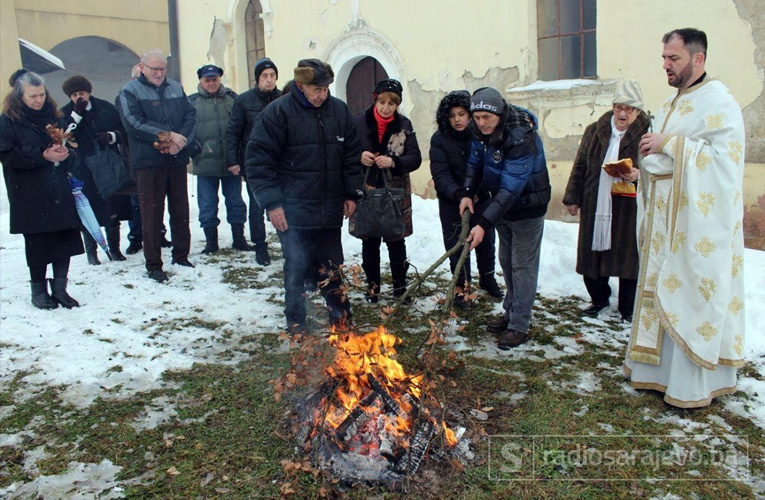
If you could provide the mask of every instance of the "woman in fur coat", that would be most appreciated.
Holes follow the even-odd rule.
[[[581,209],[576,272],[582,275],[592,302],[582,313],[593,317],[609,305],[610,292],[609,277],[619,277],[618,309],[624,321],[631,322],[638,275],[638,252],[636,238],[636,218],[637,210],[635,190],[639,172],[637,168],[640,138],[648,130],[649,118],[643,110],[642,94],[639,84],[633,80],[626,80],[619,88],[613,101],[613,108],[585,130],[570,176],[563,201],[571,215],[577,215]],[[627,158],[632,159],[633,169],[619,178],[608,175],[602,167],[606,163]]]

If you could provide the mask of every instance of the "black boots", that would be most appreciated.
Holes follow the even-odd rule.
[[[367,290],[364,298],[369,302],[374,304],[378,303],[381,279],[381,272],[379,258],[375,262],[362,262],[362,266],[367,280]]]
[[[231,228],[233,241],[232,248],[242,251],[252,251],[255,249],[249,245],[244,235],[244,225],[232,225]]]
[[[405,294],[407,288],[406,277],[406,273],[410,263],[407,260],[402,263],[396,263],[392,262],[390,263],[393,286],[393,291],[394,297],[398,298]],[[403,303],[408,305],[412,303],[412,297],[408,296]]]
[[[271,264],[271,260],[270,256],[268,252],[268,244],[264,242],[256,245],[255,249],[256,255],[255,255],[257,263],[263,266],[267,266]]]
[[[90,234],[90,233],[86,231],[82,231],[83,242],[85,247],[87,259],[90,265],[101,265],[97,255],[97,250],[98,246],[96,242]]]
[[[206,244],[204,248],[201,253],[204,254],[211,254],[216,252],[219,250],[218,239],[218,232],[217,227],[212,227],[203,229],[206,240]]]
[[[80,304],[68,294],[66,288],[67,288],[68,278],[55,278],[50,280],[51,290],[52,291],[51,296],[53,300],[62,306],[69,309],[80,306]]]
[[[34,306],[40,309],[54,309],[58,307],[58,303],[48,294],[47,280],[42,282],[31,282],[31,300]]]
[[[117,261],[125,261],[126,257],[121,253],[120,248],[120,230],[119,226],[105,227],[107,242],[109,246],[111,259]]]
[[[489,274],[482,275],[479,280],[479,287],[488,293],[487,294],[494,298],[503,298],[504,295],[501,289],[496,280],[493,272]]]
[[[138,253],[138,252],[142,250],[143,246],[141,240],[139,240],[131,239],[128,247],[125,252],[129,255],[133,255]]]

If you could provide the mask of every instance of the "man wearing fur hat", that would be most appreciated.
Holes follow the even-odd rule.
[[[304,290],[304,278],[309,270],[319,276],[320,290],[325,299],[332,324],[340,328],[349,324],[351,315],[349,302],[341,290],[337,266],[343,263],[341,236],[343,216],[350,217],[356,209],[355,201],[361,196],[362,180],[360,159],[361,151],[354,119],[345,103],[329,95],[329,86],[335,79],[330,65],[317,59],[300,60],[294,71],[295,85],[289,95],[275,101],[263,111],[247,145],[246,160],[247,178],[260,206],[266,209],[279,238],[284,256],[285,312],[288,330],[292,333],[307,332]]]
[[[619,277],[618,309],[624,322],[631,322],[638,274],[638,259],[636,237],[636,187],[638,176],[639,139],[648,130],[649,119],[643,108],[642,92],[637,81],[627,79],[619,87],[613,100],[613,108],[586,129],[573,165],[563,201],[571,215],[577,215],[581,209],[576,271],[582,275],[592,303],[582,312],[586,315],[595,316],[609,305],[610,292],[609,277]],[[633,167],[616,176],[609,175],[602,165],[630,158]]]
[[[477,225],[471,229],[468,239],[473,249],[483,241],[487,229],[494,226],[500,238],[499,257],[506,285],[503,317],[488,322],[487,330],[499,334],[498,347],[505,351],[526,342],[532,309],[536,293],[544,219],[551,196],[551,190],[542,141],[537,132],[537,118],[525,109],[507,104],[495,88],[481,88],[474,93],[471,99],[473,118],[470,127],[474,137],[467,163],[464,193],[460,205],[460,213],[467,209],[474,213],[474,197],[479,187],[478,179],[483,178],[482,183],[491,193],[492,199],[479,218]]]
[[[278,79],[278,68],[270,58],[262,58],[257,61],[254,69],[255,87],[239,95],[234,102],[226,134],[226,161],[228,170],[235,175],[245,175],[243,168],[246,146],[257,118],[269,103],[281,96],[282,92],[275,87]],[[249,221],[251,241],[255,244],[256,260],[260,265],[267,266],[271,262],[266,239],[266,232],[263,208],[259,206],[251,190],[247,188],[249,199]]]
[[[110,149],[119,154],[118,144],[126,143],[126,135],[117,110],[112,104],[92,95],[92,85],[85,77],[77,75],[66,79],[62,85],[63,92],[70,98],[70,102],[63,106],[61,111],[66,118],[75,122],[78,126],[73,130],[78,147],[78,161],[74,162],[74,175],[84,183],[83,191],[88,199],[101,226],[105,228],[107,242],[109,246],[111,259],[122,261],[126,258],[120,251],[120,220],[130,220],[132,213],[129,196],[122,191],[108,199],[102,198],[95,181],[85,162],[85,158],[96,155],[96,148]],[[100,264],[97,254],[97,244],[88,231],[83,230],[82,234],[89,264],[94,265]]]

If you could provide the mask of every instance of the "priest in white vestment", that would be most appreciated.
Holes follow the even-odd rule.
[[[642,155],[638,197],[638,242],[640,254],[640,268],[632,329],[624,368],[634,388],[662,391],[668,404],[684,408],[708,406],[715,397],[736,392],[736,369],[743,366],[744,319],[743,242],[743,204],[742,195],[745,132],[742,111],[726,86],[705,73],[707,39],[703,32],[691,28],[672,31],[664,36],[663,60],[669,84],[679,90],[661,106],[653,122],[654,131],[643,136],[640,145]]]

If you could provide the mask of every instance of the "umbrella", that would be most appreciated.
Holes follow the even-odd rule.
[[[75,204],[77,212],[83,225],[98,244],[104,251],[109,259],[113,260],[111,255],[109,246],[101,230],[101,228],[88,199],[82,191],[84,183],[80,180],[68,173],[69,185],[75,200]]]
[[[57,57],[53,55],[49,52],[26,40],[20,38],[18,39],[22,63],[22,67],[28,70],[41,74],[49,73],[58,70],[65,69],[63,62]]]
[[[109,259],[113,260],[111,255],[109,246],[102,232],[97,219],[88,199],[82,191],[84,183],[75,177],[68,171],[67,176],[70,188],[74,197],[77,212],[83,225],[88,231],[93,238],[104,251]],[[65,132],[70,134],[77,126],[76,122],[70,123]],[[61,144],[65,146],[67,141],[64,139]],[[54,164],[58,166],[59,162]]]

